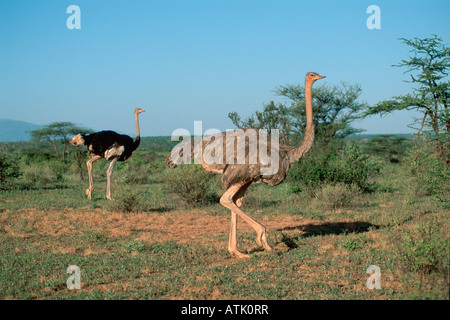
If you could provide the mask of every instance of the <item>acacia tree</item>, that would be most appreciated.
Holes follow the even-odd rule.
[[[265,129],[270,135],[274,129],[279,130],[280,136],[284,143],[288,144],[291,140],[292,128],[294,123],[291,111],[289,108],[282,104],[275,104],[272,100],[267,104],[263,104],[263,111],[257,111],[248,118],[244,120],[235,112],[228,113],[228,116],[236,127],[241,128]]]
[[[315,136],[318,144],[325,148],[333,141],[361,131],[352,127],[350,123],[359,118],[361,111],[368,107],[366,104],[358,100],[362,90],[358,84],[350,85],[342,83],[341,86],[333,86],[321,85],[312,89],[313,109],[313,114],[315,126]],[[248,127],[258,129],[265,129],[270,133],[274,129],[278,129],[280,134],[281,142],[288,145],[295,144],[302,139],[306,122],[306,117],[304,95],[304,87],[300,85],[286,85],[278,88],[274,91],[277,95],[288,99],[289,107],[282,103],[276,104],[272,101],[264,105],[263,111],[257,111],[248,118],[244,120],[235,112],[229,113],[228,115],[232,122],[239,128]]]
[[[78,133],[85,133],[90,132],[90,130],[81,128],[77,126],[71,122],[54,122],[41,129],[34,130],[30,132],[31,136],[36,140],[44,140],[49,142],[53,149],[57,158],[59,158],[59,153],[58,146],[62,144],[63,145],[62,156],[62,160],[65,160],[65,155],[67,146],[69,142],[70,137]]]
[[[377,114],[383,115],[398,110],[415,110],[420,112],[423,116],[415,121],[418,137],[423,136],[433,143],[436,153],[443,162],[450,163],[450,152],[449,148],[450,128],[450,116],[448,107],[449,99],[449,89],[448,70],[450,66],[450,49],[444,44],[442,39],[435,35],[431,38],[420,39],[416,38],[409,40],[401,37],[402,42],[412,48],[411,51],[414,54],[393,67],[406,67],[405,73],[409,74],[411,80],[405,81],[415,85],[411,93],[400,96],[396,96],[389,100],[382,101],[372,106],[368,107],[364,115],[365,117]]]

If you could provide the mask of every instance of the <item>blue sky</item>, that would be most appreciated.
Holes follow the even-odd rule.
[[[22,120],[38,124],[46,124],[56,121],[68,121],[97,130],[109,129],[134,135],[133,109],[140,106],[147,111],[140,116],[141,136],[170,135],[175,128],[185,128],[192,132],[195,119],[203,121],[203,129],[216,128],[223,130],[235,128],[226,115],[233,110],[246,117],[271,100],[284,101],[272,92],[281,85],[303,83],[306,72],[311,71],[326,75],[326,84],[359,83],[363,90],[360,99],[371,104],[408,92],[411,87],[401,68],[391,67],[408,55],[408,49],[398,38],[428,37],[436,33],[448,44],[450,37],[450,24],[448,20],[450,0],[417,1],[357,0],[350,1],[226,0],[143,1],[81,0],[2,0],[0,4],[0,119]],[[400,133],[413,132],[406,125],[412,122],[413,112],[398,112],[386,117],[375,116],[353,125],[370,133]],[[366,25],[368,5],[378,5],[381,10],[381,30],[369,30]],[[65,10],[73,3],[81,8],[81,30],[67,29],[66,22],[70,15]]]

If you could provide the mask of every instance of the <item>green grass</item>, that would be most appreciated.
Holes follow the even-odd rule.
[[[256,245],[254,232],[239,219],[238,242],[241,250],[250,254],[250,259],[238,259],[230,256],[227,249],[229,222],[229,212],[217,203],[209,203],[194,207],[185,205],[173,194],[166,192],[164,160],[164,143],[154,144],[158,151],[151,159],[146,154],[151,151],[152,141],[146,141],[129,163],[119,165],[113,174],[112,202],[105,199],[106,164],[99,162],[94,172],[94,190],[92,202],[85,198],[86,181],[80,179],[69,161],[64,176],[32,186],[23,176],[10,188],[0,192],[0,299],[281,299],[285,300],[328,299],[448,299],[448,229],[449,215],[444,203],[434,196],[417,193],[411,200],[409,179],[402,165],[386,163],[376,182],[387,187],[371,193],[356,194],[350,206],[327,211],[315,205],[308,195],[291,192],[289,181],[278,186],[254,185],[248,190],[243,209],[266,226],[273,253],[265,253]],[[69,290],[65,284],[69,276],[66,272],[68,265],[78,265],[81,271],[81,290]],[[369,275],[365,272],[371,264],[381,267],[381,290],[370,290],[365,286]],[[152,172],[148,179],[140,176]]]

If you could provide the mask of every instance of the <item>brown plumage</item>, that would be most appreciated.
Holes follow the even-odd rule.
[[[236,233],[237,229],[237,215],[254,228],[257,235],[256,242],[267,251],[272,250],[268,244],[265,227],[241,210],[242,200],[247,189],[251,183],[260,181],[269,185],[274,186],[283,182],[291,165],[297,161],[309,151],[314,141],[314,126],[312,112],[312,104],[311,89],[314,82],[325,77],[311,72],[306,75],[305,84],[306,128],[301,144],[296,147],[280,145],[274,137],[268,139],[266,131],[251,129],[240,129],[230,132],[224,132],[204,137],[200,140],[184,142],[176,146],[169,155],[166,162],[168,167],[173,168],[183,160],[190,159],[185,157],[188,151],[193,158],[198,155],[201,146],[201,165],[206,170],[221,174],[222,189],[225,191],[219,202],[231,211],[231,227],[228,248],[229,252],[240,257],[248,257],[237,249]]]

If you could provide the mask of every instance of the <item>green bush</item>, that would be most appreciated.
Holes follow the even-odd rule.
[[[12,181],[13,179],[17,178],[22,174],[19,168],[18,161],[12,156],[1,149],[0,150],[0,189],[6,187],[8,183]]]
[[[422,192],[423,195],[431,196],[435,196],[442,201],[449,198],[448,197],[450,193],[450,173],[449,166],[440,160],[433,150],[426,143],[419,143],[410,149],[405,160],[406,165],[415,185],[410,187],[416,188],[418,193]]]
[[[31,186],[42,185],[48,184],[56,179],[56,176],[54,172],[50,167],[49,164],[44,164],[25,166],[23,169],[23,182]]]
[[[389,135],[379,135],[370,139],[365,143],[362,144],[363,149],[368,155],[372,155],[382,159],[387,162],[396,163],[401,163],[405,155],[407,148],[411,145],[412,141],[407,138],[403,136]]]
[[[315,150],[297,163],[293,165],[289,173],[289,180],[294,187],[293,191],[305,191],[312,197],[324,184],[334,184],[341,183],[349,185],[355,185],[364,191],[369,191],[371,187],[369,180],[372,176],[379,172],[379,168],[371,158],[363,153],[360,147],[355,144],[348,144],[338,150],[325,151],[321,150]]]
[[[152,178],[153,174],[150,170],[148,165],[140,164],[124,163],[122,168],[117,168],[114,173],[114,179],[117,183],[134,184],[132,185],[141,184],[146,184],[150,183]]]
[[[117,211],[125,213],[145,211],[145,208],[141,200],[142,195],[141,195],[136,191],[128,192],[130,191],[122,191],[117,194],[117,196],[114,196],[114,201],[111,202],[110,207],[113,211]]]
[[[361,189],[357,186],[353,184],[349,185],[341,182],[339,182],[335,185],[329,184],[325,185],[316,192],[315,197],[312,202],[312,204],[323,209],[334,210],[341,208],[345,208],[351,206],[354,199],[357,195],[361,194]]]
[[[22,167],[23,174],[21,183],[25,186],[30,186],[32,187],[41,186],[52,183],[60,183],[66,180],[67,173],[69,166],[68,164],[61,161],[53,161],[43,162],[39,163],[26,165]]]
[[[449,239],[442,229],[442,223],[448,223],[448,221],[439,221],[435,218],[430,218],[422,223],[413,226],[398,234],[393,237],[393,243],[397,253],[397,257],[402,263],[403,268],[409,271],[417,272],[419,274],[429,274],[432,272],[440,272],[447,275],[449,271],[449,261],[448,250],[450,243]]]
[[[215,190],[215,179],[216,175],[213,173],[205,171],[200,165],[189,164],[191,165],[184,165],[172,170],[168,170],[166,176],[165,183],[167,191],[175,194],[188,205],[193,206],[206,203],[216,198],[217,196]]]
[[[347,144],[342,151],[338,151],[338,157],[336,162],[332,163],[333,170],[333,180],[336,182],[342,182],[349,185],[356,184],[361,189],[366,191],[370,189],[369,178],[379,172],[379,168],[375,162],[370,157],[363,153],[360,147],[355,144]]]

